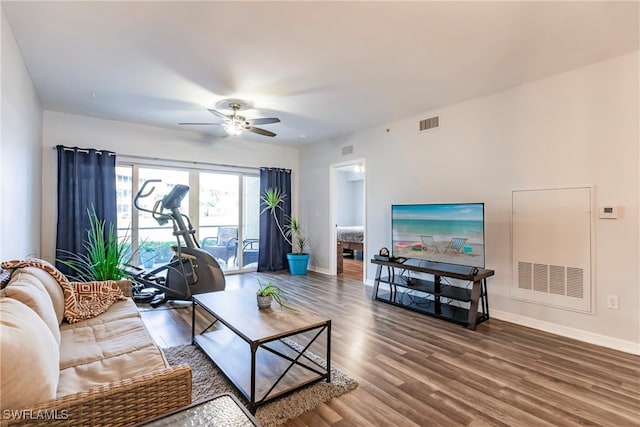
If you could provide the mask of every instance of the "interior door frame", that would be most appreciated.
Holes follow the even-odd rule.
[[[330,275],[337,276],[337,235],[336,231],[337,223],[337,190],[336,185],[338,169],[350,166],[362,165],[364,168],[363,191],[363,227],[364,231],[363,242],[363,282],[366,282],[366,264],[364,260],[367,249],[366,243],[367,239],[367,174],[366,159],[360,158],[332,164],[330,166],[330,185],[329,189],[330,199],[330,208],[329,237],[329,271]]]

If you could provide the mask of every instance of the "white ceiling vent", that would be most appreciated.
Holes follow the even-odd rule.
[[[342,155],[346,155],[351,154],[353,153],[354,149],[353,145],[348,146],[342,147]]]
[[[422,120],[419,123],[419,127],[420,131],[422,131],[438,127],[439,125],[439,116],[434,117]]]

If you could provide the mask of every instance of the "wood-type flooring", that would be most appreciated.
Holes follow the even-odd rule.
[[[332,363],[357,380],[360,385],[356,390],[325,403],[284,425],[289,427],[360,426],[574,426],[581,425],[620,426],[640,426],[640,357],[577,341],[494,319],[481,323],[474,332],[457,325],[379,302],[370,301],[371,288],[351,279],[310,273],[305,276],[291,276],[287,273],[250,273],[227,276],[227,289],[257,288],[256,277],[273,281],[288,291],[289,302],[332,319]],[[141,306],[142,316],[157,343],[165,348],[191,342],[191,307],[189,303],[172,303],[153,309]],[[196,321],[198,328],[207,322],[200,315]]]
[[[352,258],[346,257],[343,260],[343,271],[340,275],[341,278],[346,279],[351,279],[362,283],[363,273],[363,261]]]

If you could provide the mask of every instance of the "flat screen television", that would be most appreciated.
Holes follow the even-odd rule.
[[[391,209],[392,229],[392,257],[399,257],[483,268],[485,263],[484,224],[484,203],[457,203],[455,204],[416,204],[392,205]]]

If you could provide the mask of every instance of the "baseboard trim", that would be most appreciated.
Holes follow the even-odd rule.
[[[606,336],[590,332],[552,323],[529,317],[498,310],[491,309],[490,314],[492,318],[551,333],[561,336],[574,339],[596,345],[636,355],[640,355],[640,343],[633,342]]]
[[[319,267],[309,265],[308,268],[309,271],[312,271],[321,274],[327,275],[331,275],[328,269],[321,268],[317,268]]]
[[[614,338],[590,332],[556,324],[540,320],[495,309],[490,309],[490,317],[527,327],[540,330],[561,336],[574,339],[585,342],[636,355],[640,355],[640,343]],[[374,286],[374,280],[366,279],[365,285],[370,286]]]

